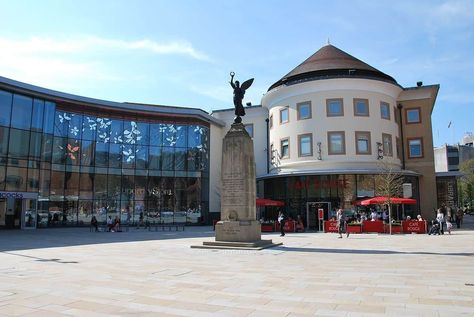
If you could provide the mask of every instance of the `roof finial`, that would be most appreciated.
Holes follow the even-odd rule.
[[[330,42],[330,38],[328,37],[327,41],[327,45],[328,45],[332,44]]]

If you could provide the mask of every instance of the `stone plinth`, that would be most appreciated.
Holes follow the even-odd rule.
[[[257,241],[261,239],[261,225],[259,221],[253,220],[236,221],[227,220],[217,222],[215,227],[216,235],[215,240],[218,241],[246,242],[252,242]]]

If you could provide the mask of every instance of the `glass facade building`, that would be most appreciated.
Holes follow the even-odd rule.
[[[88,105],[62,102],[23,93],[0,89],[0,226],[9,228],[29,226],[41,227],[89,225],[92,216],[104,222],[108,216],[119,216],[124,221],[137,222],[141,215],[149,221],[200,223],[206,220],[209,202],[209,123],[194,116],[173,116],[160,114],[158,107],[156,113],[148,114],[137,111],[112,110],[92,104]]]

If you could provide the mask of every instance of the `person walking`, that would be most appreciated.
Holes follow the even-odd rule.
[[[463,216],[463,212],[464,213],[462,208],[460,207],[461,208],[457,208],[456,213],[456,224],[457,228],[460,228],[462,223]]]
[[[445,220],[444,215],[441,208],[439,208],[438,211],[436,218],[439,224],[441,234],[444,234],[444,224]]]
[[[278,217],[278,221],[280,225],[280,234],[281,232],[280,236],[285,236],[284,228],[285,222],[285,218],[284,214],[280,209]]]
[[[446,225],[448,233],[450,234],[448,235],[451,235],[451,231],[453,227],[452,223],[450,218],[448,217],[446,221]]]
[[[346,221],[345,220],[342,209],[338,209],[337,212],[336,216],[337,220],[337,225],[339,236],[338,238],[342,238],[342,233],[344,232],[345,228]],[[349,235],[349,233],[347,233],[347,238]]]

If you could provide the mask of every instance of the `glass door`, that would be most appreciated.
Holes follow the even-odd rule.
[[[331,206],[331,202],[307,202],[307,229],[314,230],[322,230],[322,221],[328,220],[329,212]],[[319,215],[320,211],[322,216],[320,219]],[[318,222],[321,221],[321,223]]]
[[[307,205],[307,217],[306,215],[307,223],[307,229],[312,230],[316,230],[318,229],[317,216],[317,212],[316,203],[310,202],[308,202]]]
[[[36,229],[37,223],[37,200],[35,199],[24,199],[23,202],[22,215],[21,228],[24,229]]]

